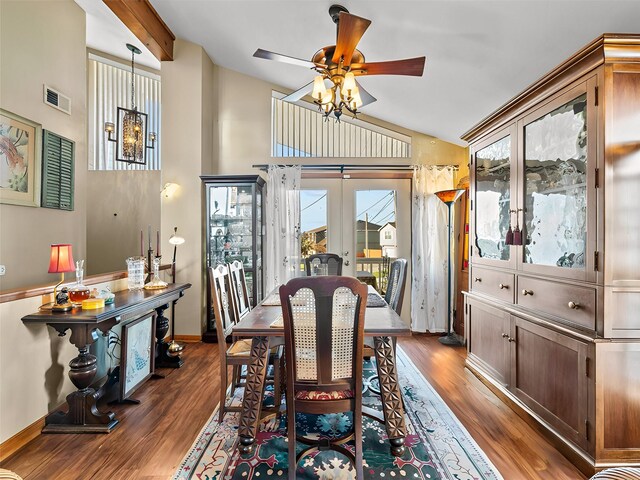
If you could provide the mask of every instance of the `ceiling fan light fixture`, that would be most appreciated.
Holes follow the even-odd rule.
[[[382,62],[366,63],[363,53],[357,49],[357,45],[371,23],[370,20],[350,14],[344,6],[332,5],[329,10],[330,16],[337,25],[336,40],[335,45],[329,45],[317,50],[310,61],[258,49],[254,54],[255,57],[307,67],[316,73],[314,80],[296,91],[284,97],[283,101],[294,102],[311,93],[314,102],[327,119],[332,112],[338,122],[345,109],[356,117],[360,107],[372,104],[376,99],[358,84],[355,77],[365,75],[399,75],[422,76],[424,71],[425,57]]]

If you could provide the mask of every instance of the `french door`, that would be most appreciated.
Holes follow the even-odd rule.
[[[409,262],[402,316],[405,321],[410,322],[411,240],[411,180],[391,178],[357,178],[353,176],[346,178],[306,178],[302,180],[301,207],[301,226],[303,233],[303,256],[313,253],[337,253],[343,257],[343,275],[353,276],[376,287],[380,291],[386,291],[389,265],[395,258],[406,258]]]

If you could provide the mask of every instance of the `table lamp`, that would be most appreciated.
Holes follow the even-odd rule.
[[[465,191],[464,189],[452,189],[435,192],[435,194],[441,201],[447,205],[448,209],[448,227],[447,231],[448,235],[448,271],[447,290],[448,294],[447,301],[447,331],[446,335],[439,338],[441,344],[453,346],[461,346],[462,344],[458,339],[452,329],[451,289],[452,266],[451,265],[451,233],[452,223],[451,221],[452,207],[455,202]]]
[[[179,356],[184,348],[184,347],[175,342],[175,302],[172,302],[171,311],[171,342],[168,348],[168,356]],[[177,234],[177,227],[174,227],[174,233],[170,236],[169,241],[174,247],[171,270],[172,281],[175,285],[176,271],[176,262],[177,246],[185,243],[185,239]]]
[[[61,273],[61,280],[54,287],[53,295],[54,301],[51,310],[55,312],[65,312],[72,309],[73,305],[67,301],[66,303],[60,304],[58,303],[57,294],[57,289],[64,281],[64,272],[75,272],[75,266],[72,254],[72,244],[51,244],[50,261],[48,273]]]

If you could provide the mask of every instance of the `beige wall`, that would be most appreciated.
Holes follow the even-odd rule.
[[[144,255],[146,255],[148,225],[152,228],[152,247],[156,248],[156,231],[160,231],[162,176],[161,171],[88,171],[87,176],[87,205],[86,246],[87,252],[86,275],[115,271],[126,269],[125,258],[140,254],[140,230],[144,231]],[[164,250],[162,262],[167,264],[171,259],[168,250]]]
[[[71,212],[50,209],[8,205],[0,205],[0,263],[6,266],[7,274],[0,278],[0,290],[55,281],[56,277],[47,273],[50,243],[72,243],[74,258],[79,259],[85,258],[86,170],[86,83],[85,12],[71,0],[59,2],[41,1],[4,1],[0,3],[0,107],[41,124],[43,128],[75,141],[75,210]],[[43,87],[45,83],[71,98],[73,114],[69,115],[43,104]]]
[[[69,341],[69,335],[60,338],[55,330],[44,325],[25,325],[20,319],[24,316],[36,311],[43,302],[48,300],[38,296],[0,304],[0,320],[1,324],[0,345],[0,444],[31,424],[65,401],[66,396],[75,389],[68,377],[68,362],[77,355],[78,351]],[[91,286],[100,289],[107,286],[113,291],[126,289],[126,279],[113,282],[98,284]],[[101,367],[104,372],[104,359]]]
[[[162,123],[163,181],[176,183],[181,186],[172,198],[163,198],[162,211],[162,229],[163,249],[169,250],[168,239],[176,226],[186,242],[178,248],[176,281],[192,283],[192,287],[176,305],[176,333],[183,335],[200,335],[203,330],[204,312],[204,283],[202,228],[202,189],[199,176],[212,168],[213,123],[215,116],[213,109],[213,64],[200,45],[177,39],[174,48],[174,62],[162,62]]]

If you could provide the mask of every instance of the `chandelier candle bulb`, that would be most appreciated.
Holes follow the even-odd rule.
[[[324,83],[324,79],[320,74],[314,78],[314,82],[312,96],[318,99],[318,101],[322,101],[325,96],[327,90]]]
[[[347,96],[351,96],[352,92],[355,92],[356,88],[355,75],[351,72],[349,72],[345,74],[342,90],[346,92]]]

